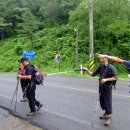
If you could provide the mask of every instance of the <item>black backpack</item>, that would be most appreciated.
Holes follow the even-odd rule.
[[[36,85],[41,85],[39,84],[43,85],[44,75],[37,67],[31,64],[31,66],[33,69],[34,77],[35,77],[34,81]]]

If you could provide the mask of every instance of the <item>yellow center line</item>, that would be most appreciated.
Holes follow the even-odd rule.
[[[99,92],[95,90],[85,89],[76,88],[70,87],[60,86],[56,86],[52,85],[54,86],[50,85],[51,86],[47,85],[50,87],[60,88],[72,90],[81,91],[86,92],[97,93]],[[115,96],[120,97],[130,98],[130,96],[123,94],[114,93],[111,95]]]

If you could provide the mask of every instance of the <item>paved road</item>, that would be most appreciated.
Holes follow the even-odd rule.
[[[45,129],[50,130],[130,130],[130,95],[128,92],[129,90],[128,86],[128,82],[120,81],[118,81],[117,86],[117,90],[113,92],[113,111],[112,122],[111,126],[107,127],[104,126],[103,121],[99,120],[99,116],[103,114],[99,106],[95,115],[94,121],[94,125],[92,127],[92,120],[95,109],[97,103],[98,95],[97,91],[98,89],[98,80],[96,79],[89,78],[84,78],[57,76],[50,76],[46,77],[44,84],[44,87],[37,86],[36,96],[44,105],[44,106],[39,113],[33,117],[27,117],[25,114],[29,112],[28,103],[21,103],[20,100],[22,96],[21,90],[19,85],[18,100],[17,107],[17,111],[18,112],[14,113],[15,103],[11,105],[10,101],[11,103],[12,96],[16,87],[16,82],[15,78],[16,74],[0,74],[0,106],[9,110],[13,114],[22,118],[28,120],[34,124],[38,125]]]
[[[11,115],[8,111],[1,108],[0,109],[0,130],[42,130],[42,128],[39,128],[26,121],[23,120]]]

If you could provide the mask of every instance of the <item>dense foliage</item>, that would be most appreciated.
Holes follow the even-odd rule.
[[[74,30],[75,27],[79,26],[79,64],[88,65],[89,53],[89,0],[5,0],[0,0],[0,65],[0,71],[16,71],[18,65],[17,61],[22,55],[23,50],[31,50],[35,52],[36,58],[31,62],[33,62],[45,70],[52,70],[58,67],[54,59],[55,54],[59,53],[62,56],[61,65],[62,70],[65,70],[75,68],[75,62],[76,56],[75,52],[76,44],[76,33]],[[128,59],[130,52],[130,1],[126,0],[94,0],[94,53],[101,53],[105,51],[109,52],[113,55]],[[96,64],[98,64],[98,59],[95,57]]]

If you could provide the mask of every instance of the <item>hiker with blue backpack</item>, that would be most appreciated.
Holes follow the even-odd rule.
[[[40,110],[40,109],[43,105],[37,100],[36,100],[35,96],[36,84],[35,80],[36,82],[35,68],[33,67],[32,66],[30,63],[28,58],[24,57],[20,59],[20,61],[23,65],[25,69],[25,73],[24,75],[18,74],[17,77],[21,79],[24,79],[26,83],[26,85],[27,91],[26,89],[27,96],[26,94],[29,104],[30,109],[31,111],[26,115],[28,116],[32,116],[36,114],[36,112]],[[36,108],[35,106],[37,106],[37,110]]]

